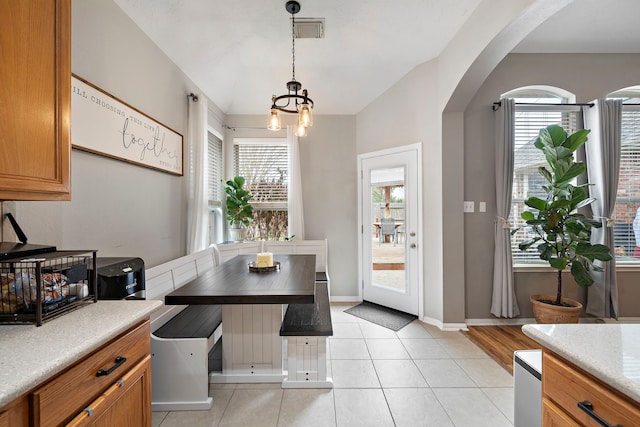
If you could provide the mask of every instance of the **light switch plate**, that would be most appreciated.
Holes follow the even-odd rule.
[[[473,201],[464,201],[464,205],[463,212],[466,213],[473,213],[475,210],[475,202]]]
[[[479,202],[479,212],[486,212],[486,202]]]

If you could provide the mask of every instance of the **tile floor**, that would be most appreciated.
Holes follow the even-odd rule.
[[[328,361],[335,388],[328,390],[282,389],[279,384],[243,384],[211,385],[210,392],[214,400],[212,410],[205,411],[153,412],[153,426],[168,427],[174,426],[187,427],[213,426],[268,427],[302,426],[306,427],[409,426],[501,427],[513,425],[513,391],[512,376],[502,368],[460,332],[443,332],[434,327],[415,321],[396,333],[343,312],[353,304],[333,304],[332,309],[334,336],[329,340]]]

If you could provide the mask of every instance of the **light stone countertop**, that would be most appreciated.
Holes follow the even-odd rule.
[[[559,325],[525,325],[521,328],[525,334],[550,350],[576,365],[637,402],[640,402],[640,324],[573,324]]]
[[[154,311],[162,305],[161,301],[147,300],[111,301],[101,300],[96,303],[87,305],[44,323],[39,327],[32,325],[0,325],[0,409],[44,381],[92,352],[98,347],[149,316]]]

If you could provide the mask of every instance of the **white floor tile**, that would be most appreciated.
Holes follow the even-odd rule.
[[[451,358],[448,354],[436,340],[432,339],[401,339],[401,341],[411,357],[415,360],[420,359],[442,359]]]
[[[331,359],[371,359],[370,355],[364,340],[362,339],[331,339]]]
[[[213,394],[213,407],[208,411],[177,411],[169,412],[160,425],[160,427],[182,427],[186,426],[201,427],[218,425],[229,402],[234,392],[233,390],[216,390]]]
[[[382,389],[338,389],[334,390],[336,410],[337,427],[393,427],[394,423],[387,405]]]
[[[503,414],[481,390],[477,388],[438,388],[432,390],[456,427],[512,427],[512,424]]]
[[[279,427],[329,427],[336,426],[336,421],[333,390],[319,389],[287,389],[284,392],[278,424]]]
[[[363,338],[361,330],[358,323],[332,323],[333,331],[333,337],[330,339],[345,338]]]
[[[471,377],[478,387],[511,387],[513,384],[513,377],[505,369],[500,366],[492,359],[456,359],[456,363]]]
[[[156,411],[157,412],[152,412],[152,427],[159,427],[162,422],[166,416],[167,416],[168,412],[164,412]]]
[[[431,360],[416,360],[415,363],[426,380],[429,386],[433,388],[452,387],[476,387],[475,383],[465,372],[461,367],[452,360],[448,359],[433,359]]]
[[[283,394],[283,390],[265,389],[238,389],[233,391],[233,394],[229,402],[219,423],[219,427],[262,427],[277,426],[279,413]],[[190,425],[187,423],[183,423],[181,426]]]
[[[422,326],[422,322],[416,320],[396,332],[398,337],[403,338],[432,338],[432,335]]]
[[[334,388],[380,388],[380,383],[371,360],[332,360],[332,371],[334,384]]]
[[[410,359],[410,357],[404,346],[399,339],[366,339],[365,341],[369,351],[370,355],[373,360],[384,359]]]
[[[437,327],[426,323],[420,322],[420,325],[434,338],[462,338],[466,336],[460,331],[443,331]]]
[[[368,338],[383,339],[385,338],[390,339],[397,339],[396,333],[392,330],[388,328],[369,322],[360,322],[359,324],[364,338]]]
[[[382,388],[394,388],[405,387],[418,388],[427,387],[427,384],[415,364],[412,360],[374,360],[373,362]]]
[[[484,358],[490,358],[487,354],[475,344],[465,337],[458,338],[436,338],[436,340],[452,358],[457,359]]]
[[[510,422],[514,423],[514,389],[511,387],[507,388],[483,388],[482,390],[489,398],[501,411],[507,418]]]
[[[427,388],[408,389],[397,388],[383,390],[390,408],[392,416],[397,427],[415,427],[419,426],[430,427],[454,427],[446,412],[432,391]]]

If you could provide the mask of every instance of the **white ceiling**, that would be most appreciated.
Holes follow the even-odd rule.
[[[296,39],[296,79],[302,83],[315,103],[315,114],[353,114],[357,113],[419,64],[438,56],[452,37],[478,5],[480,0],[300,0],[301,10],[295,18],[325,18],[325,39]],[[291,37],[290,16],[284,8],[285,0],[114,0],[139,27],[227,114],[266,114],[273,95],[286,93],[285,83],[291,79]],[[514,50],[518,52],[640,52],[640,0],[577,0],[542,25]]]
[[[575,1],[547,20],[516,47],[513,52],[530,53],[546,52],[551,53],[640,53],[640,0],[573,0]]]

